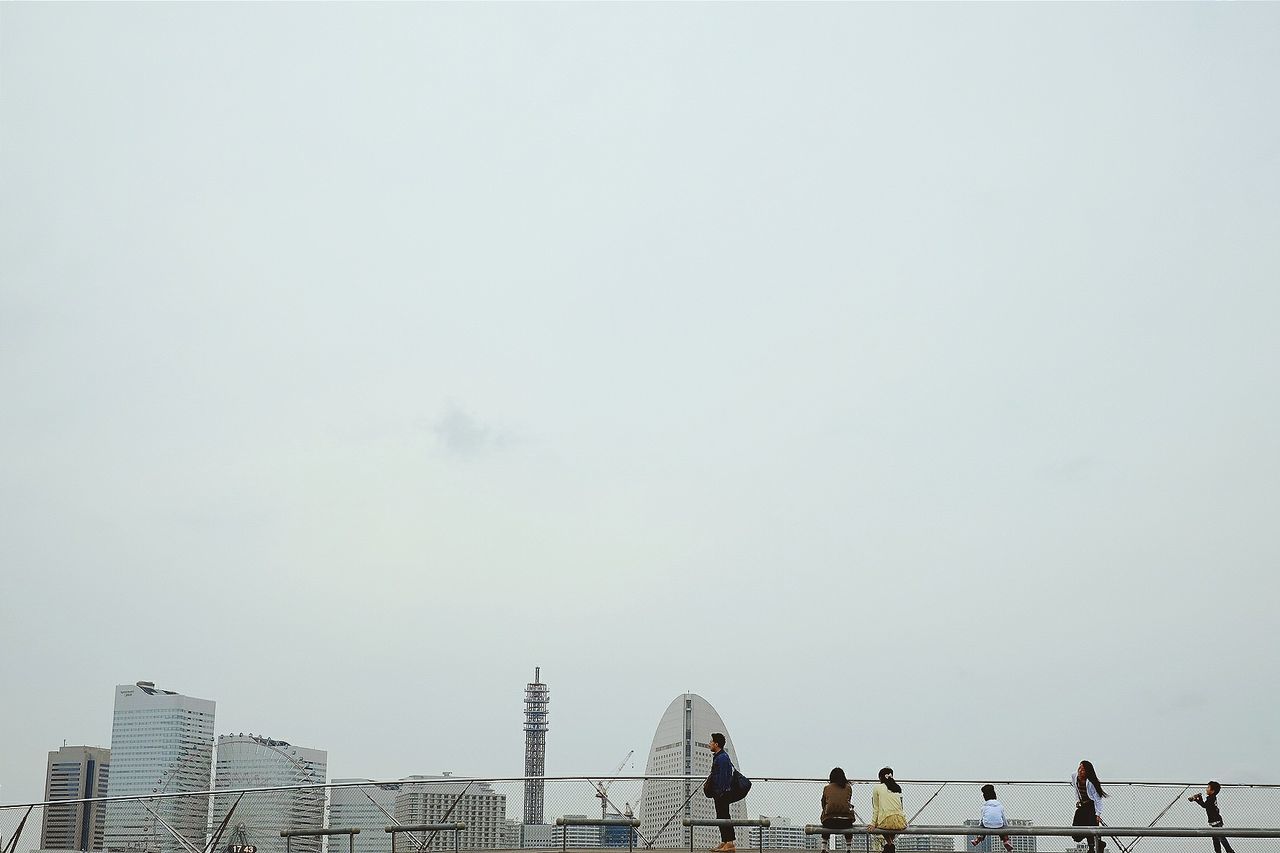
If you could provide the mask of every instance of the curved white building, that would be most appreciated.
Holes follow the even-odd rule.
[[[708,745],[712,732],[722,732],[726,739],[726,750],[735,767],[738,767],[738,756],[728,729],[717,711],[703,697],[690,693],[677,696],[662,715],[653,739],[645,769],[645,776],[684,776],[693,778],[686,780],[658,781],[648,780],[643,784],[637,817],[642,821],[640,832],[645,844],[655,848],[680,848],[688,845],[688,830],[681,825],[684,818],[715,818],[714,802],[703,795],[701,782],[711,773],[712,755]],[[714,827],[695,828],[694,844],[705,849],[719,843],[719,831]],[[731,818],[746,819],[746,806],[740,802],[730,805]],[[746,847],[746,829],[738,829],[739,841]]]

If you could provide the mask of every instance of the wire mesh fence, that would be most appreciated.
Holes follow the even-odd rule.
[[[38,850],[105,850],[127,853],[336,853],[350,849],[357,853],[420,853],[458,849],[627,848],[631,829],[623,826],[554,826],[555,818],[635,816],[642,823],[631,838],[637,848],[706,848],[720,841],[716,828],[687,829],[681,822],[684,817],[713,817],[710,803],[701,792],[702,778],[629,776],[614,779],[583,777],[544,780],[544,824],[523,824],[524,779],[409,778],[405,780],[237,792],[211,792],[0,807],[0,853],[31,853]],[[1074,787],[1062,781],[901,781],[906,812],[912,826],[954,826],[978,819],[982,803],[981,785],[994,782],[1011,824],[1034,827],[1070,825],[1075,803]],[[818,849],[820,838],[803,833],[804,825],[818,823],[823,779],[757,778],[737,817],[770,818],[771,827],[738,829],[739,846],[769,849]],[[1204,789],[1200,783],[1108,782],[1103,819],[1111,827],[1206,827],[1206,812],[1186,798]],[[1217,800],[1227,827],[1280,827],[1280,785],[1224,785]],[[1213,849],[1208,838],[1113,839],[1114,853],[1175,853]],[[973,839],[951,835],[901,836],[898,851],[999,851],[998,840],[971,844]],[[1014,836],[1015,853],[1055,853],[1087,849],[1067,838]],[[851,780],[858,823],[869,819],[872,780]],[[395,824],[418,825],[448,822],[464,823],[465,829],[389,834],[384,829]],[[281,831],[359,828],[354,839],[299,836],[284,840]],[[1233,840],[1232,847],[1238,851],[1280,850],[1280,839]],[[866,835],[854,835],[853,850],[875,849]],[[837,833],[831,846],[842,850],[845,841]]]

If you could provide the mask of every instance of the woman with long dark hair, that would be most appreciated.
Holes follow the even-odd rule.
[[[902,787],[894,780],[892,767],[884,767],[878,772],[879,783],[872,788],[872,821],[868,826],[868,830],[883,829],[902,830],[907,827],[902,798]],[[892,832],[881,835],[877,833],[875,837],[876,850],[885,853],[896,853],[895,836]]]
[[[834,767],[829,774],[829,782],[823,789],[821,799],[821,826],[830,829],[851,829],[855,820],[855,814],[852,804],[852,788],[842,768]],[[821,850],[825,853],[829,851],[830,832],[823,832]],[[852,832],[844,832],[846,850],[852,846]]]
[[[1072,822],[1072,826],[1103,826],[1102,814],[1103,810],[1102,799],[1109,796],[1104,790],[1092,763],[1087,760],[1082,760],[1072,778],[1072,782],[1076,797],[1076,807]],[[1100,853],[1106,849],[1106,843],[1102,839],[1093,835],[1087,836],[1072,836],[1075,841],[1087,840],[1090,853]]]

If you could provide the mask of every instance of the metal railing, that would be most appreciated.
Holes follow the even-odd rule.
[[[280,832],[316,830],[316,820],[304,826],[288,825],[287,792],[323,793],[325,826],[364,829],[364,834],[330,853],[426,853],[449,850],[582,847],[611,848],[686,848],[690,845],[710,847],[719,840],[714,826],[684,826],[682,821],[710,818],[711,802],[701,797],[701,777],[667,776],[574,776],[544,778],[546,818],[568,820],[560,825],[521,826],[524,777],[412,779],[287,786],[0,805],[0,853],[28,853],[41,847],[45,821],[102,826],[92,847],[126,853],[188,853],[206,850],[218,830],[226,829],[213,853],[225,853],[230,844],[256,847],[256,853],[303,853],[323,853],[323,838],[296,838],[293,846]],[[1075,849],[1050,830],[1070,822],[1076,794],[1065,773],[1062,780],[900,780],[910,826],[897,850],[974,850],[962,837],[937,827],[961,827],[980,816],[982,784],[994,783],[1012,825],[1003,832],[1015,838],[1015,853],[1059,853]],[[1117,839],[1116,826],[1144,832],[1128,845],[1141,841],[1143,853],[1204,853],[1214,834],[1232,838],[1269,838],[1267,827],[1280,826],[1280,785],[1223,783],[1218,802],[1227,825],[1220,833],[1208,828],[1204,810],[1185,798],[1203,788],[1202,782],[1107,781],[1104,817]],[[819,817],[823,779],[755,776],[744,817],[769,819],[770,827],[752,828],[748,846],[763,849],[817,849],[820,837],[804,832]],[[384,829],[451,821],[466,825],[451,838],[441,834],[423,838]],[[869,817],[872,779],[851,780],[855,812],[860,823]],[[228,802],[240,795],[224,827],[215,826],[212,809],[214,794]],[[112,809],[131,802],[130,824],[113,823]],[[630,819],[633,814],[638,826],[580,822]],[[843,829],[832,835],[837,850],[843,848]],[[866,848],[866,835],[855,837],[854,850]],[[184,822],[160,819],[175,813],[184,816]],[[978,827],[967,827],[970,836],[983,836]],[[181,801],[175,809],[161,804],[174,799]]]
[[[754,827],[758,829],[764,829],[770,827],[771,823],[770,819],[762,817],[758,819],[693,819],[687,818],[682,821],[682,825],[686,827],[714,827],[718,828],[725,827],[736,828],[741,827],[745,828]],[[756,835],[758,849],[763,853],[764,847],[764,833],[759,831]],[[693,851],[693,833],[690,833],[689,849]]]
[[[401,833],[431,833],[431,838],[440,832],[453,832],[454,851],[460,850],[460,833],[468,827],[465,823],[457,822],[448,822],[446,823],[437,823],[388,826],[384,828],[383,832],[391,834],[393,849],[395,845],[395,836]],[[416,849],[426,849],[430,843],[430,838],[420,842],[414,838]]]

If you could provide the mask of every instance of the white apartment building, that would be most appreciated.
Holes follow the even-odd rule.
[[[410,776],[403,780],[395,802],[395,816],[400,823],[411,825],[460,822],[467,824],[457,841],[462,849],[499,849],[503,845],[506,816],[506,797],[494,791],[488,783],[471,781],[453,781],[447,776]],[[423,850],[454,850],[453,832],[439,832],[422,840],[430,842]]]

